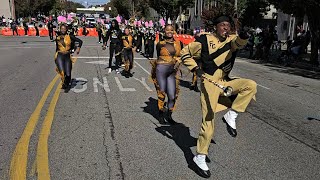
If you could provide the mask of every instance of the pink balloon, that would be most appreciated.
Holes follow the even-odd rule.
[[[162,17],[159,22],[160,22],[161,26],[164,26],[165,24],[165,22]]]
[[[67,20],[72,20],[72,16],[69,14],[68,13]]]
[[[117,22],[120,23],[121,21],[121,17],[118,15],[116,18]]]
[[[149,22],[149,27],[153,27],[153,23],[151,19]]]
[[[66,17],[62,16],[58,16],[57,20],[59,21],[57,22],[65,22],[63,23],[67,22],[67,21]]]

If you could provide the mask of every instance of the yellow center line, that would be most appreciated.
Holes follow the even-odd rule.
[[[40,132],[39,137],[37,149],[36,159],[35,164],[36,164],[36,168],[37,176],[39,180],[50,180],[49,160],[48,151],[48,139],[50,134],[52,123],[54,119],[55,108],[59,98],[60,91],[62,84],[62,82],[60,82],[53,96],[51,101]],[[72,57],[72,61],[74,65],[77,60],[77,57]]]
[[[56,89],[56,90],[51,101],[41,129],[39,136],[38,144],[37,149],[36,162],[38,179],[41,180],[50,180],[49,162],[48,151],[48,140],[50,133],[52,124],[54,117],[55,108],[58,101],[62,83],[60,81],[60,83]]]
[[[39,119],[40,114],[45,102],[59,77],[59,75],[56,75],[55,77],[50,83],[46,89],[37,106],[33,113],[32,113],[24,130],[17,144],[12,157],[10,165],[9,175],[11,180],[22,180],[26,179],[26,172],[28,153],[29,144],[31,136],[33,133]]]

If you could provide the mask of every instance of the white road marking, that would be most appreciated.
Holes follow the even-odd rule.
[[[134,77],[134,79],[135,79],[141,83],[149,92],[152,92],[152,89],[148,86],[146,82],[146,78],[143,77],[141,78],[142,80],[139,79]]]
[[[271,89],[267,87],[259,84],[256,84],[259,86],[268,90],[269,90]]]
[[[84,78],[75,78],[75,83],[73,80],[73,82],[71,82],[76,84],[76,86],[70,89],[72,90],[72,91],[76,93],[80,93],[86,91],[87,89],[87,84],[88,80]],[[80,89],[79,87],[80,85]]]
[[[1,47],[0,49],[3,50],[1,49],[6,50],[15,48],[24,49],[30,49],[35,47],[32,47]],[[37,48],[46,48],[44,47],[36,47]]]
[[[118,85],[120,91],[123,92],[127,92],[130,91],[128,92],[136,91],[136,89],[134,88],[124,88],[121,83],[118,77],[115,77],[116,84]]]
[[[106,92],[110,92],[110,89],[108,84],[107,79],[106,77],[103,77],[103,83],[99,81],[99,79],[95,77],[94,76],[93,81],[94,92],[98,92],[98,85],[99,85],[104,88],[104,89]]]
[[[141,65],[137,62],[135,61],[133,62],[136,64],[149,75],[150,75],[152,74]],[[136,58],[135,57],[135,59],[136,59]],[[145,58],[144,57],[144,59],[145,59]]]

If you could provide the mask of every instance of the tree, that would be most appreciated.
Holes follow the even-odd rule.
[[[30,2],[29,2],[25,0],[14,0],[15,5],[15,9],[17,17],[25,17],[31,15],[29,14],[30,12]]]
[[[111,3],[113,2],[108,2],[108,3],[104,5],[104,11],[105,13],[110,15],[110,17],[116,17],[118,13],[116,7]],[[108,9],[111,8],[111,10]]]
[[[267,0],[272,4],[274,4],[277,9],[281,9],[284,12],[288,14],[293,14],[297,17],[303,17],[305,14],[308,18],[308,20],[311,36],[312,36],[311,41],[311,53],[310,62],[315,65],[319,67],[318,57],[318,53],[320,37],[320,19],[318,18],[319,14],[320,4],[319,0]]]
[[[270,10],[269,8],[270,4],[267,0],[239,0],[238,5],[238,10],[237,12],[241,21],[241,23],[245,26],[250,26],[252,27],[258,24],[263,18],[266,12]]]
[[[131,0],[111,0],[112,5],[117,9],[118,14],[119,14],[125,18],[125,19],[129,19],[131,14],[130,12],[131,8]]]
[[[79,8],[84,8],[86,7],[81,4],[76,2],[70,1],[66,1],[63,7],[64,10],[68,13],[72,12],[76,12],[76,9]]]
[[[149,0],[133,0],[134,6],[134,14],[131,15],[137,16],[141,18],[142,17],[149,17]]]
[[[179,14],[180,12],[180,6],[183,11],[192,5],[194,1],[192,0],[149,0],[150,7],[151,7],[157,11],[157,13],[166,18],[166,22],[170,17],[171,20],[175,20]]]

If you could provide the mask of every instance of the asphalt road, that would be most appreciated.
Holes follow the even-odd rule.
[[[154,87],[149,78],[150,66],[149,61],[136,53],[135,58],[134,77],[126,78],[114,72],[108,74],[107,69],[108,51],[102,51],[97,39],[88,37],[84,38],[84,45],[72,71],[73,87],[69,93],[60,92],[58,85],[60,80],[54,81],[56,74],[53,58],[55,49],[54,43],[48,41],[48,37],[0,37],[0,179],[9,179],[10,175],[20,177],[22,173],[29,179],[40,179],[48,177],[59,180],[64,179],[147,179],[201,179],[189,166],[195,152],[196,140],[201,122],[199,93],[189,90],[191,75],[184,67],[177,110],[173,115],[174,119],[181,124],[176,126],[160,125],[157,120],[157,97]],[[320,73],[298,69],[279,67],[269,64],[262,64],[244,59],[238,59],[231,75],[254,79],[258,84],[257,101],[250,104],[247,112],[240,115],[237,121],[238,136],[234,139],[227,133],[225,125],[221,119],[223,112],[218,114],[216,118],[215,133],[209,153],[211,161],[208,165],[212,173],[212,179],[319,179],[320,175]],[[26,162],[26,169],[22,165],[11,162]],[[50,83],[52,88],[47,91],[47,97],[45,91]]]

